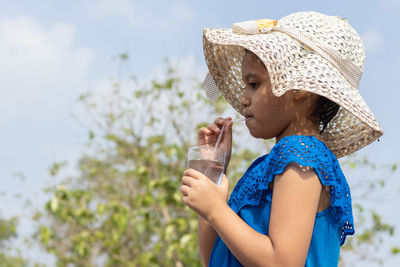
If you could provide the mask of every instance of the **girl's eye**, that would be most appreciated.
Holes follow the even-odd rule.
[[[252,89],[256,89],[258,85],[257,83],[251,82],[252,83],[248,83],[248,86]]]

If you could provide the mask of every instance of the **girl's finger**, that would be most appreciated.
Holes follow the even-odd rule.
[[[190,187],[193,182],[194,182],[193,179],[196,179],[197,180],[203,177],[206,177],[202,173],[194,169],[190,168],[186,170],[185,170],[184,174],[184,178],[185,176],[189,176],[190,179],[192,179],[189,183],[191,184],[189,185]]]
[[[216,125],[215,124],[211,124],[207,126],[207,130],[208,129],[214,133],[218,133],[220,132],[220,128]]]
[[[182,203],[187,206],[188,204],[188,196],[185,196],[181,198]]]
[[[226,140],[231,141],[232,139],[232,127],[233,123],[232,121],[228,121],[226,124],[224,132],[224,140]]]
[[[221,126],[224,122],[224,119],[221,117],[217,117],[219,118],[216,118],[214,122],[216,125],[220,125],[221,123]]]
[[[208,135],[214,133],[208,129],[209,128],[203,127],[199,129],[199,135]]]
[[[182,184],[180,188],[180,192],[184,195],[182,196],[187,196],[189,193],[190,187],[184,184]]]
[[[217,125],[223,126],[222,125],[228,120],[232,120],[232,118],[230,117],[225,118],[225,119],[221,117],[220,117],[216,119],[214,123]]]
[[[182,184],[190,187],[192,186],[193,180],[195,178],[193,178],[189,176],[184,175],[182,178]]]

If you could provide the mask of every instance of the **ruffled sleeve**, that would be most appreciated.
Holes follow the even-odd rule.
[[[236,185],[232,193],[228,204],[237,214],[245,205],[258,206],[262,198],[266,194],[273,195],[268,186],[273,180],[275,175],[282,174],[289,163],[295,162],[303,166],[312,167],[315,171],[323,185],[329,186],[331,198],[331,204],[329,210],[338,222],[338,234],[342,245],[345,241],[346,236],[354,234],[354,228],[352,210],[350,189],[344,176],[336,157],[328,148],[324,143],[312,136],[300,136],[299,135],[283,137],[273,148],[270,153],[256,160],[250,167]]]

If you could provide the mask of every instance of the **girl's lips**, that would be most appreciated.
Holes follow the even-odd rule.
[[[254,118],[251,116],[247,116],[246,119],[246,123],[252,119]]]

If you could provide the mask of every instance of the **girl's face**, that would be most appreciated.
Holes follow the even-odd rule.
[[[290,99],[289,94],[286,94],[280,97],[276,97],[272,92],[272,89],[268,72],[263,63],[258,58],[256,55],[250,52],[246,52],[243,58],[242,65],[242,78],[246,86],[246,88],[242,96],[240,101],[244,108],[244,114],[246,118],[246,124],[250,132],[250,134],[256,138],[268,139],[281,136],[290,125],[295,115],[291,107],[293,103]]]

